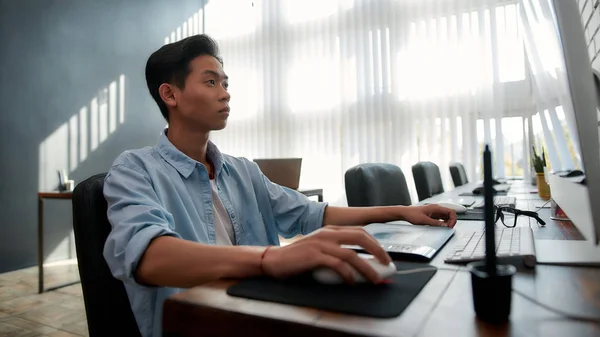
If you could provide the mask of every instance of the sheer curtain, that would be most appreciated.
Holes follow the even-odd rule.
[[[491,143],[496,158],[495,173],[499,176],[527,174],[526,150],[527,126],[524,116],[531,115],[530,83],[526,76],[522,39],[518,27],[518,10],[516,2],[498,1],[440,0],[326,0],[211,0],[204,7],[204,31],[219,42],[225,70],[230,77],[231,111],[229,127],[212,135],[213,141],[226,153],[250,158],[303,157],[301,187],[320,187],[324,189],[325,199],[333,204],[345,205],[344,174],[348,168],[363,162],[386,162],[401,166],[411,190],[414,203],[417,199],[410,167],[419,161],[429,160],[439,165],[446,189],[453,188],[447,165],[454,160],[464,163],[471,181],[480,179],[481,150],[484,143]]]

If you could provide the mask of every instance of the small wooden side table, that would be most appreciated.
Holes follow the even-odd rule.
[[[78,283],[81,281],[75,281],[51,287],[51,288],[44,289],[44,232],[43,220],[44,210],[44,199],[57,199],[72,200],[72,192],[69,191],[65,192],[38,192],[38,275],[38,292],[42,293],[46,291],[54,290],[60,288]]]

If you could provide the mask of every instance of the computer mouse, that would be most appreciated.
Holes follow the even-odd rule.
[[[483,186],[479,186],[472,190],[472,193],[475,195],[483,195],[484,193],[484,188]],[[494,189],[491,190],[493,190],[493,194],[495,194],[498,192]]]
[[[440,202],[435,204],[437,204],[437,205],[455,210],[457,214],[464,213],[468,212],[467,211],[467,208],[462,205],[454,203],[448,202]]]
[[[566,174],[562,176],[564,177],[576,177],[583,176],[584,174],[584,172],[580,170],[573,170],[571,171],[570,171]]]
[[[387,279],[394,275],[397,271],[395,264],[391,262],[387,265],[382,264],[377,258],[369,254],[357,254],[362,258],[377,272],[381,280]],[[328,268],[318,268],[313,271],[312,276],[318,283],[332,285],[345,283],[344,279],[336,272],[332,269]],[[366,283],[370,281],[353,268],[352,272],[355,283]]]

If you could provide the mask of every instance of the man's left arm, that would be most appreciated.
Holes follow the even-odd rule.
[[[432,204],[423,206],[391,206],[369,207],[340,207],[330,206],[326,203],[321,203],[310,200],[297,191],[286,188],[272,182],[262,173],[256,164],[252,163],[257,171],[265,187],[280,235],[286,238],[292,237],[298,234],[308,234],[325,225],[352,226],[365,225],[369,223],[384,222],[403,220],[415,224],[453,227],[456,222],[456,214],[453,210]]]
[[[278,231],[279,235],[285,238],[290,238],[300,234],[306,235],[322,227],[323,225],[324,213],[327,203],[323,203],[310,200],[298,191],[281,186],[270,181],[256,166],[256,169],[262,184],[265,189],[267,198],[274,217],[274,221]]]
[[[324,216],[323,225],[336,225],[341,226],[345,225],[354,226],[363,225],[371,223],[379,223],[402,220],[407,221],[413,224],[422,225],[442,226],[453,227],[456,223],[456,212],[450,209],[442,207],[438,205],[430,204],[431,205],[413,206],[391,206],[369,207],[344,207],[326,206]]]

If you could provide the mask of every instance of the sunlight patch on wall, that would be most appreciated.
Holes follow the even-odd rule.
[[[82,107],[66,121],[54,130],[39,146],[39,181],[38,185],[39,191],[53,191],[57,189],[59,180],[57,170],[64,170],[69,174],[78,168],[80,164],[84,161],[106,141],[125,121],[125,92],[126,78],[122,73],[117,80],[113,81],[107,86],[99,90],[97,96],[93,97],[88,105]]]
[[[70,118],[69,123],[69,152],[70,156],[69,161],[69,171],[72,171],[76,169],[78,161],[78,147],[79,131],[78,114],[75,114]]]
[[[104,87],[101,91],[98,96],[99,115],[99,119],[98,123],[99,127],[99,136],[98,145],[106,140],[108,136],[108,89]]]
[[[90,103],[90,109],[91,113],[90,120],[90,138],[91,136],[90,143],[90,148],[91,152],[95,151],[98,145],[98,137],[99,139],[98,130],[98,98],[94,97]]]
[[[48,136],[39,146],[39,187],[40,191],[51,190],[55,190],[58,182],[58,177],[57,170],[65,170],[70,167],[69,163],[67,147],[68,143],[69,131],[67,123],[63,123]]]
[[[119,77],[119,82],[118,89],[119,93],[118,97],[119,101],[119,124],[123,124],[125,121],[125,75],[121,74]]]
[[[114,81],[108,86],[109,104],[109,133],[113,133],[116,129],[117,125],[117,83],[118,82]]]
[[[88,137],[89,135],[87,126],[88,122],[88,111],[87,107],[81,107],[79,114],[79,137],[80,135],[79,142],[79,161],[83,161],[87,158],[88,150]]]
[[[179,41],[184,38],[202,33],[204,24],[203,21],[203,9],[201,9],[192,15],[186,20],[181,23],[177,28],[164,38],[164,44],[173,43]]]

